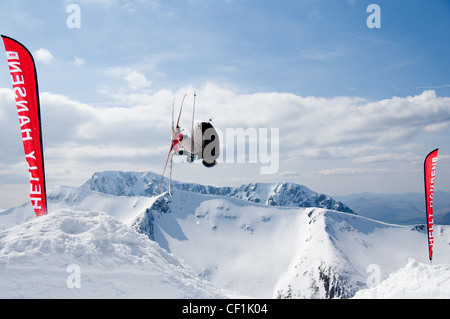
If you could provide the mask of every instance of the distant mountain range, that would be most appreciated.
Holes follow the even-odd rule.
[[[204,194],[232,197],[272,206],[297,207],[319,207],[363,216],[385,222],[403,225],[425,224],[425,205],[424,194],[418,193],[396,194],[383,194],[367,193],[353,194],[345,196],[331,196],[315,192],[305,186],[293,183],[251,183],[236,187],[221,187],[173,181],[172,188]],[[80,189],[87,189],[117,196],[155,196],[160,194],[159,185],[162,176],[151,172],[126,172],[107,171],[95,173]],[[450,225],[450,193],[435,191],[435,223],[443,225]],[[162,191],[167,191],[167,179],[163,179]]]
[[[425,201],[424,193],[388,194],[361,193],[359,194],[353,194],[345,196],[336,196],[334,197],[353,209],[359,215],[386,222],[402,225],[426,224]],[[435,224],[446,225],[450,225],[450,193],[439,191],[435,191],[434,196],[434,218]]]
[[[348,213],[355,214],[349,207],[327,195],[317,193],[302,185],[291,183],[252,183],[243,185],[239,187],[220,187],[190,183],[183,183],[172,180],[172,188],[175,190],[182,190],[202,194],[215,195],[236,198],[271,206],[296,207],[319,207]],[[83,185],[80,188],[117,196],[155,196],[160,194],[159,186],[161,179],[161,175],[149,172],[128,172],[106,171],[96,173]],[[167,179],[164,179],[161,191],[168,190]]]

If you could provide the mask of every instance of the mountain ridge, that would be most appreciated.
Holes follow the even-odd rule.
[[[260,203],[271,206],[300,207],[318,207],[356,214],[351,208],[327,195],[315,192],[303,185],[292,183],[251,183],[242,185],[239,187],[233,187],[225,186],[223,187],[172,181],[172,190],[181,190],[204,194],[217,195],[244,199],[256,203]],[[116,196],[155,196],[160,194],[159,185],[161,180],[161,176],[155,173],[149,172],[134,172],[107,171],[103,172],[97,172],[84,184],[79,188],[92,190]],[[163,182],[161,186],[161,192],[168,191],[168,182],[167,178],[163,178]]]

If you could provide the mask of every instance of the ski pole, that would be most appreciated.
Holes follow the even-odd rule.
[[[196,99],[196,92],[194,92],[194,98],[193,111],[192,122],[191,139],[191,162],[193,162],[194,158],[194,124],[195,105]]]

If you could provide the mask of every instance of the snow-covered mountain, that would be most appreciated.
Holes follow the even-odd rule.
[[[132,223],[135,228],[160,244],[163,248],[180,257],[195,269],[197,273],[217,286],[260,298],[350,298],[359,290],[365,288],[371,265],[376,264],[380,269],[380,280],[385,279],[392,272],[404,266],[410,257],[426,262],[427,255],[426,234],[423,227],[390,225],[355,215],[319,208],[303,208],[273,207],[225,197],[199,194],[178,190],[171,197],[166,194],[158,197],[151,207]],[[441,261],[450,261],[450,253],[446,250],[450,241],[450,231],[448,227],[438,226],[436,232],[440,234],[436,246],[441,246]]]
[[[245,296],[260,298],[349,298],[367,287],[375,274],[377,281],[389,280],[389,275],[408,265],[411,257],[419,263],[427,263],[427,235],[423,225],[401,226],[388,224],[353,214],[321,207],[293,207],[320,197],[305,187],[293,184],[251,184],[236,188],[226,188],[174,182],[173,197],[156,189],[162,176],[151,173],[104,172],[96,174],[80,188],[58,187],[48,193],[50,215],[36,219],[29,203],[0,213],[0,274],[0,297],[95,297],[238,298]],[[435,226],[435,264],[450,264],[450,226]],[[68,289],[66,282],[68,265],[78,265],[81,270],[81,289]],[[441,280],[450,278],[449,267],[442,266]],[[421,297],[434,297],[428,294]]]
[[[0,298],[235,298],[239,296],[214,287],[206,281],[202,280],[180,259],[168,253],[147,237],[136,232],[130,227],[103,213],[65,210],[63,209],[14,227],[0,233]]]
[[[302,185],[291,183],[252,183],[236,187],[220,187],[190,183],[184,183],[173,181],[172,188],[176,190],[181,190],[204,194],[215,195],[237,198],[272,206],[295,207],[320,207],[348,213],[354,213],[349,207],[327,195],[317,193]],[[95,191],[117,196],[154,196],[160,194],[159,185],[161,180],[161,176],[150,172],[127,172],[107,171],[95,173],[81,188]],[[165,178],[161,187],[162,192],[168,190],[167,178]]]

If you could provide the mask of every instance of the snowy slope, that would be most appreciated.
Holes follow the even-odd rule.
[[[259,298],[347,298],[353,296],[357,291],[366,287],[369,266],[375,264],[381,268],[380,280],[385,279],[392,272],[404,266],[410,257],[425,261],[427,257],[426,234],[420,227],[390,225],[354,215],[318,208],[287,208],[273,207],[225,197],[190,193],[178,190],[172,196],[160,196],[151,207],[133,223],[134,227],[159,243],[162,247],[185,260],[199,274],[217,286]],[[438,231],[440,235],[436,240],[436,246],[448,248],[450,229],[442,226]],[[440,256],[441,260],[450,261],[449,252],[443,251]]]
[[[419,263],[415,260],[411,258],[406,266],[393,273],[385,280],[375,287],[359,291],[354,297],[356,299],[418,299],[450,299],[450,264],[442,264],[434,265]]]
[[[60,210],[0,233],[0,298],[228,298],[238,296],[216,288],[196,275],[180,260],[159,247],[156,243],[108,215],[102,213]]]
[[[288,206],[301,201],[303,186],[291,184],[251,184],[232,189],[190,184],[174,188],[173,197],[167,195],[143,196],[142,189],[152,193],[155,179],[159,182],[160,176],[150,173],[138,175],[127,173],[110,172],[96,175],[94,191],[89,186],[93,179],[80,188],[58,187],[48,193],[50,215],[36,219],[29,203],[0,213],[0,297],[50,297],[57,296],[65,298],[122,297],[214,298],[247,296],[261,298],[349,298],[367,287],[367,283],[373,279],[373,265],[379,270],[379,281],[388,280],[389,276],[405,266],[411,257],[419,263],[428,263],[425,226],[401,226],[383,223],[353,214],[315,207],[287,207],[279,205],[284,202]],[[450,226],[435,226],[435,265],[450,264]],[[67,267],[70,263],[81,266],[81,289],[68,289],[66,283],[68,276]],[[277,205],[271,205],[266,200],[272,196]],[[306,195],[317,194],[304,187]]]
[[[154,202],[155,197],[135,196],[130,196],[120,197],[73,187],[60,186],[49,191],[47,196],[49,212],[65,209],[87,211],[96,211],[103,212],[115,218],[124,223],[128,224]],[[23,223],[27,221],[31,221],[36,218],[29,203],[0,212],[0,231],[4,230]]]

